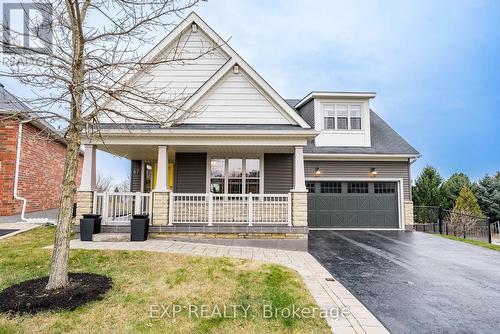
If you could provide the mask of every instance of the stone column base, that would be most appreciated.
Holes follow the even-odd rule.
[[[292,191],[291,193],[292,225],[295,226],[308,226],[307,217],[307,191]]]
[[[413,229],[414,221],[414,217],[413,202],[411,201],[405,201],[404,204],[404,225],[405,223],[404,229],[412,231]]]
[[[152,197],[153,195],[152,216],[152,225],[167,225],[169,221],[169,200],[170,192],[153,192]]]
[[[87,214],[92,213],[93,207],[93,198],[94,194],[93,191],[78,191],[76,197],[76,201],[77,205],[76,210],[76,216],[74,220],[74,223],[79,224],[80,220],[81,219],[83,214]]]

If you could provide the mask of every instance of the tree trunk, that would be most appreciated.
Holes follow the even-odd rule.
[[[46,289],[56,289],[64,287],[68,285],[68,269],[69,247],[74,196],[76,192],[76,178],[79,159],[80,137],[82,129],[82,106],[84,67],[83,48],[84,50],[83,25],[79,4],[67,1],[66,3],[71,24],[73,55],[71,84],[68,89],[71,94],[71,111],[69,128],[66,134],[67,145],[65,167],[61,195],[60,209],[52,258],[50,275]],[[84,5],[85,9],[89,5],[90,1],[86,0]]]
[[[67,143],[66,158],[64,170],[64,175],[61,193],[60,208],[52,257],[50,276],[46,289],[55,289],[62,288],[68,285],[68,267],[69,247],[74,198],[76,191],[76,179],[78,168],[80,140],[78,128],[72,125],[67,134]]]

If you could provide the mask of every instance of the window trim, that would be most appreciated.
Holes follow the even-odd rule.
[[[236,155],[214,154],[207,153],[206,172],[206,194],[210,193],[211,185],[211,159],[224,159],[225,163],[225,174],[223,178],[224,180],[224,193],[217,195],[242,195],[246,194],[246,159],[254,159],[259,160],[259,178],[255,178],[251,177],[249,179],[259,179],[259,194],[264,194],[264,158],[263,154],[244,154]],[[229,159],[242,159],[242,194],[228,194],[228,180],[232,178],[229,176]]]
[[[331,102],[321,102],[321,120],[322,118],[321,126],[321,130],[325,132],[345,132],[349,133],[356,132],[362,132],[365,130],[364,109],[364,103],[356,101],[349,102],[333,101]],[[337,106],[340,105],[347,105],[347,129],[339,129],[338,127],[339,121],[338,123]],[[360,129],[352,129],[352,124],[351,120],[355,117],[351,117],[351,105],[358,105],[360,110],[360,116],[354,118],[359,118],[360,122]],[[327,118],[333,118],[330,116],[326,116],[325,106],[333,106],[333,110],[334,128],[326,128],[325,124]]]

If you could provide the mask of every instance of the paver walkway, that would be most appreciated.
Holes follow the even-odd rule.
[[[334,309],[340,311],[344,309],[350,310],[346,316],[332,317],[326,319],[335,334],[350,333],[388,333],[384,326],[346,289],[338,282],[332,276],[316,259],[307,252],[278,250],[249,247],[227,246],[175,241],[150,239],[145,242],[84,242],[77,240],[71,240],[71,248],[84,249],[123,250],[133,250],[175,253],[206,256],[224,256],[280,264],[296,270],[302,278],[311,294],[321,309]]]

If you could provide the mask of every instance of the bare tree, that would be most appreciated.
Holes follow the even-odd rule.
[[[127,177],[115,185],[115,192],[128,192],[130,191],[130,187],[131,181],[129,176],[127,176]]]
[[[69,242],[74,196],[77,188],[76,181],[79,148],[81,144],[82,134],[87,137],[99,135],[99,122],[103,120],[120,123],[135,122],[150,122],[165,126],[172,125],[192,111],[182,110],[180,106],[186,97],[184,93],[173,94],[167,89],[155,86],[155,82],[134,80],[134,74],[138,69],[147,70],[161,64],[190,62],[213,52],[221,45],[207,45],[195,54],[185,54],[180,38],[170,53],[153,58],[141,57],[138,52],[145,45],[149,45],[155,38],[154,33],[167,31],[174,24],[173,19],[198,2],[198,0],[146,0],[142,1],[126,0],[58,0],[54,1],[40,0],[36,6],[43,15],[40,22],[31,22],[29,31],[15,31],[3,22],[4,39],[1,45],[18,61],[12,61],[6,69],[1,70],[0,75],[16,78],[20,83],[31,86],[34,96],[28,100],[36,112],[29,116],[62,122],[67,125],[64,135],[67,145],[58,222],[47,289],[56,289],[68,286],[68,270]],[[31,46],[24,43],[25,38],[36,40],[38,44]]]
[[[103,192],[109,191],[111,188],[111,186],[113,179],[111,176],[106,176],[104,175],[100,172],[98,172],[96,178],[96,182],[95,187],[96,191]]]

